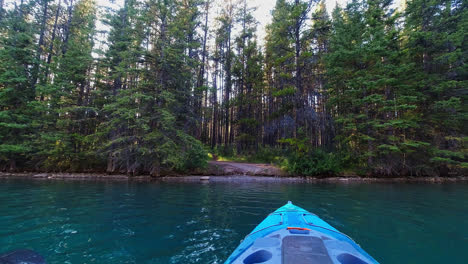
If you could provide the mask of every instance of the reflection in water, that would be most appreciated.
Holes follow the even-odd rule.
[[[464,263],[459,255],[468,243],[468,184],[315,184],[270,182],[210,183],[157,183],[85,182],[2,180],[0,184],[0,252],[21,247],[35,249],[53,263],[223,263],[244,236],[250,232],[266,215],[290,200],[296,204],[317,214],[332,225],[351,236],[372,255],[383,263],[446,263],[448,259],[453,263]]]

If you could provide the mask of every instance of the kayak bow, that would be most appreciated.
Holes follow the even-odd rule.
[[[374,264],[379,263],[368,254],[356,243],[348,236],[340,232],[317,216],[289,202],[269,215],[248,235],[244,239],[227,260],[224,264],[252,264],[256,263],[273,264],[358,264]]]

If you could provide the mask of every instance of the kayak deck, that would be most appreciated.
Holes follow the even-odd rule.
[[[337,230],[315,215],[310,213],[305,210],[290,203],[288,203],[271,214],[250,233],[228,259],[225,264],[252,264],[256,263],[273,264],[364,264],[378,263],[374,259],[363,250],[350,238]]]
[[[304,264],[315,263],[332,264],[330,257],[326,248],[321,238],[313,236],[301,236],[295,235],[293,236],[287,236],[283,238],[282,243],[282,259],[284,263],[291,263]]]

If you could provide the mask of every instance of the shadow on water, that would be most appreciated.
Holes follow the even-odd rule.
[[[437,184],[374,183],[334,184],[317,184],[293,182],[212,182],[206,183],[192,182],[180,183],[152,182],[148,183],[118,182],[2,180],[0,184],[0,252],[18,248],[32,248],[44,255],[52,263],[223,263],[244,236],[250,232],[266,215],[290,200],[302,207],[317,214],[336,228],[352,237],[375,258],[383,263],[462,263],[466,260],[461,254],[468,243],[468,184],[453,183]]]

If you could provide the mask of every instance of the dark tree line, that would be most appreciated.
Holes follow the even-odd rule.
[[[276,0],[264,42],[257,37],[257,22],[247,0],[214,1],[204,0],[126,0],[117,10],[98,7],[94,0],[1,0],[0,5],[0,170],[100,171],[118,173],[159,175],[173,171],[188,171],[206,165],[207,151],[222,155],[264,156],[265,161],[279,162],[294,173],[306,175],[333,173],[347,170],[384,175],[443,175],[465,173],[467,168],[467,115],[466,100],[468,88],[467,47],[468,10],[466,0],[410,0],[404,8],[396,10],[391,0],[354,0],[344,7],[337,6],[330,17],[324,3],[310,0]]]

